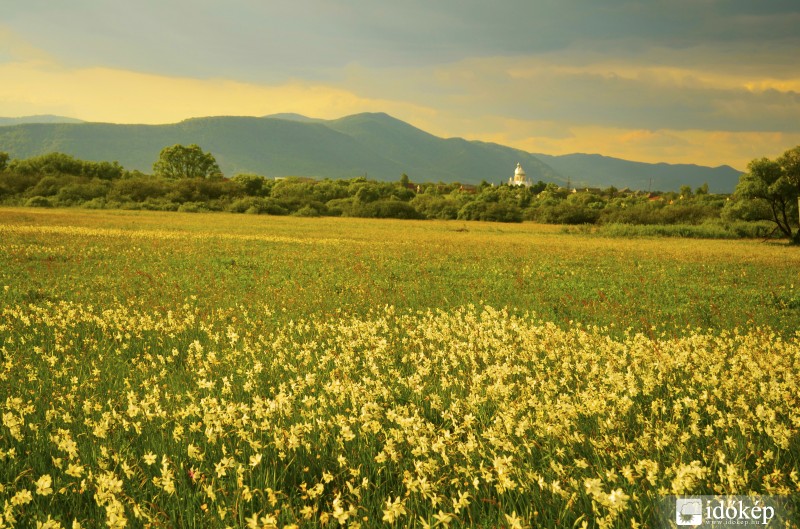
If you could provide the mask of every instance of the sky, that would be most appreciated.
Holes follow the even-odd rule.
[[[545,154],[595,153],[638,161],[732,166],[743,171],[751,159],[776,156],[800,143],[800,4],[797,0],[393,0],[230,0],[220,1],[0,0],[0,117],[52,114],[100,122],[158,124],[211,115],[261,116],[289,112],[328,120],[361,112],[385,112],[438,136],[487,141]]]

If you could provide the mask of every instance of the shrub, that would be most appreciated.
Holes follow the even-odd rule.
[[[189,213],[206,212],[210,210],[205,203],[199,202],[185,202],[179,206],[177,211],[182,212],[191,212]]]
[[[539,208],[539,219],[547,223],[577,225],[578,224],[592,224],[596,223],[601,214],[600,210],[580,204],[574,204],[564,201],[552,207]]]
[[[458,218],[459,204],[454,199],[430,193],[432,194],[418,194],[408,203],[424,217],[430,219],[437,219],[452,220]]]
[[[424,218],[419,212],[406,202],[389,199],[387,200],[380,200],[364,205],[364,211],[369,213],[369,217],[380,218],[409,219],[419,219]]]
[[[106,209],[107,205],[106,199],[102,197],[98,197],[87,201],[82,204],[82,207],[89,209]]]
[[[122,202],[142,202],[151,198],[160,198],[165,196],[170,188],[169,183],[159,178],[143,176],[139,177],[115,180],[108,194],[108,199]]]
[[[35,196],[30,198],[25,202],[25,206],[30,207],[44,207],[48,208],[54,206],[54,202],[50,198],[42,196]]]
[[[321,216],[320,211],[314,207],[310,205],[306,205],[291,214],[294,216],[301,217],[317,217]]]
[[[59,202],[67,204],[79,204],[96,198],[105,197],[110,187],[107,181],[103,181],[98,179],[94,179],[90,181],[70,183],[60,188],[57,194]]]
[[[515,205],[501,202],[494,202],[479,200],[465,204],[458,213],[458,219],[465,220],[476,220],[500,222],[522,222],[523,218],[521,209]]]

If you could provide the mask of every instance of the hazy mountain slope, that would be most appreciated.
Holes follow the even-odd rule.
[[[470,142],[460,138],[443,139],[432,135],[409,124],[383,113],[363,113],[327,122],[328,126],[358,140],[368,151],[380,153],[387,160],[407,174],[414,181],[459,181],[463,183],[478,183],[482,180],[492,183],[505,182],[512,175],[517,162],[521,163],[532,180],[561,181],[560,176],[549,167],[528,153],[507,147],[479,142]]]
[[[117,160],[126,168],[149,172],[163,147],[178,143],[187,144],[196,143],[205,150],[213,153],[225,174],[230,175],[242,172],[252,172],[273,176],[299,175],[340,178],[363,174],[365,166],[383,163],[379,157],[363,151],[355,140],[319,124],[294,122],[285,120],[241,117],[193,118],[177,124],[165,125],[117,125],[90,123],[75,125],[52,125],[30,124],[0,129],[0,149],[9,152],[14,158],[23,158],[54,151],[62,152],[87,160]]]
[[[366,151],[353,138],[333,130],[320,123],[294,121],[270,118],[241,118],[220,117],[192,119],[181,123],[183,139],[174,143],[196,143],[215,155],[224,173],[230,175],[242,172],[250,172],[272,176],[300,175],[318,177],[347,178],[363,174],[371,167],[384,165],[384,159],[377,153]]]
[[[742,173],[728,166],[722,166],[714,168],[688,164],[652,164],[630,161],[593,154],[574,154],[559,156],[535,154],[541,159],[564,176],[571,179],[572,186],[580,185],[625,188],[644,190],[677,190],[683,185],[689,185],[694,188],[708,182],[710,192],[725,193],[732,193]]]
[[[483,180],[496,184],[508,181],[519,161],[531,180],[588,186],[662,190],[678,190],[684,183],[696,187],[707,181],[712,192],[731,192],[738,181],[739,172],[727,166],[712,168],[688,165],[647,164],[594,155],[577,154],[562,156],[537,155],[500,145],[456,138],[445,139],[437,137],[383,113],[364,113],[333,120],[320,120],[293,114],[281,114],[265,117],[213,117],[192,119],[170,125],[124,125],[93,123],[30,123],[0,127],[0,151],[8,152],[12,158],[24,158],[50,152],[63,152],[85,160],[120,162],[126,168],[150,172],[162,148],[175,144],[197,144],[214,155],[226,176],[248,172],[274,177],[291,175],[338,178],[362,176],[380,180],[397,180],[404,172],[415,182],[457,182],[477,184]]]
[[[76,124],[29,124],[0,128],[0,151],[9,152],[13,158],[23,158],[54,151],[63,152],[83,159],[117,161],[127,168],[149,172],[161,149],[167,145],[195,143],[213,154],[226,175],[249,172],[272,176],[297,175],[319,177],[346,178],[363,175],[380,180],[396,180],[405,172],[415,181],[459,181],[464,183],[495,182],[505,181],[511,175],[517,162],[522,162],[532,179],[558,180],[556,173],[529,154],[505,147],[462,140],[438,138],[384,114],[362,114],[334,121],[307,120],[295,115],[263,118],[243,117],[216,117],[192,119],[169,125],[119,125],[92,123]]]
[[[83,121],[78,119],[61,116],[51,115],[35,115],[33,116],[28,116],[12,118],[6,117],[0,117],[0,126],[7,126],[31,123],[82,123]]]

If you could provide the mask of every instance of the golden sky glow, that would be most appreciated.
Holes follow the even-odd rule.
[[[193,117],[220,115],[265,115],[288,112],[329,119],[366,111],[388,113],[436,135],[490,141],[544,154],[594,153],[640,161],[733,166],[742,170],[755,157],[776,155],[800,143],[800,71],[796,67],[798,9],[785,1],[756,8],[743,1],[655,3],[639,10],[625,10],[628,2],[617,0],[600,7],[578,7],[509,0],[488,11],[474,6],[455,13],[444,5],[419,2],[389,6],[366,3],[362,6],[307,0],[302,7],[282,2],[260,7],[236,0],[219,6],[203,3],[183,10],[148,0],[134,6],[100,7],[86,0],[57,8],[37,2],[11,7],[0,29],[0,117],[53,114],[93,121],[125,123],[171,123]]]

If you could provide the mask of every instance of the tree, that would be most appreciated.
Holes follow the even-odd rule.
[[[5,152],[0,152],[0,172],[4,171],[6,169],[9,159],[9,154]]]
[[[266,179],[262,176],[254,174],[238,174],[232,178],[232,181],[241,186],[245,194],[252,196],[260,196],[262,193]]]
[[[105,180],[111,180],[121,178],[124,173],[123,167],[117,162],[96,162],[77,159],[64,153],[54,152],[21,160],[16,159],[11,162],[8,167],[13,172],[24,175],[63,175],[84,176],[90,178],[99,178]],[[1,159],[3,153],[0,154]]]
[[[800,225],[798,221],[798,200],[800,200],[800,146],[785,152],[782,156],[775,160],[764,158],[752,160],[748,166],[748,173],[742,175],[736,189],[736,195],[748,199],[764,201],[769,207],[771,211],[771,220],[776,223],[778,229],[795,243],[800,244]]]
[[[222,174],[216,161],[211,153],[204,153],[198,145],[194,144],[187,146],[177,144],[170,147],[166,147],[161,151],[158,159],[153,166],[154,173],[158,176],[174,179],[187,178],[222,178]]]

